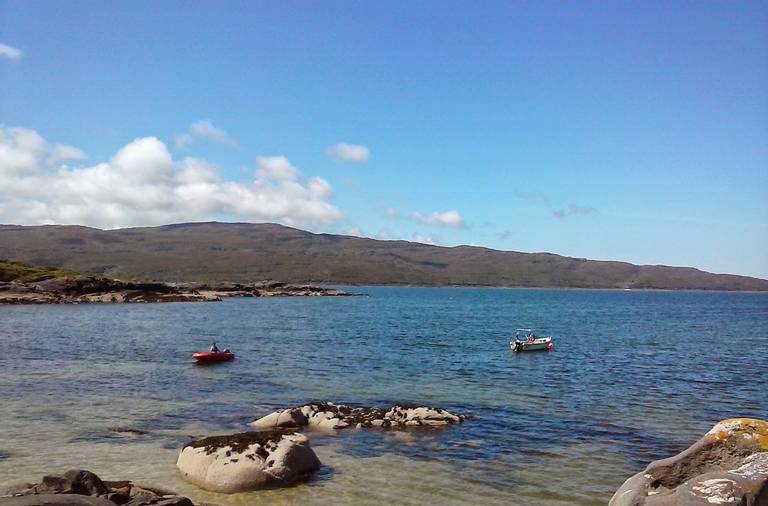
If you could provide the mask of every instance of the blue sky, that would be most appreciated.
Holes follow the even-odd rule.
[[[318,231],[433,242],[445,245],[472,244],[517,251],[547,251],[571,256],[685,266],[768,278],[768,30],[768,5],[764,2],[517,2],[45,2],[0,2],[0,223],[74,223],[110,227],[215,219],[230,221],[276,221]]]

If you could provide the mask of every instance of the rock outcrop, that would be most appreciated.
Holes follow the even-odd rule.
[[[221,301],[223,297],[315,296],[337,296],[352,295],[339,290],[310,285],[297,285],[268,281],[250,284],[225,283],[216,285],[176,284],[171,283],[123,281],[102,276],[81,274],[77,272],[36,267],[18,263],[0,260],[0,305],[19,304],[52,304],[193,302]]]
[[[203,294],[221,297],[263,297],[326,296],[348,296],[355,295],[341,290],[325,288],[314,285],[295,285],[272,281],[265,281],[251,284],[236,283],[196,284],[180,285]]]
[[[616,492],[608,506],[663,506],[684,505],[688,506],[720,504],[746,506],[768,506],[768,422],[750,418],[737,418],[723,421],[714,426],[706,435],[689,448],[675,456],[653,462],[642,472],[628,479]]]
[[[216,492],[231,493],[290,485],[303,480],[320,467],[320,461],[310,446],[307,438],[301,434],[278,430],[262,432],[252,432],[210,437],[188,443],[182,450],[177,461],[177,466],[183,479],[202,488]]]
[[[402,429],[410,427],[432,427],[460,423],[466,419],[467,415],[456,415],[442,409],[422,406],[407,406],[395,405],[387,408],[369,407],[354,407],[326,402],[319,402],[299,407],[279,410],[254,421],[249,424],[259,430],[278,428],[296,428],[305,427],[328,430],[340,429],[348,427]]]
[[[169,302],[203,302],[218,301],[222,299],[214,294],[180,290],[175,287],[161,283],[134,283],[95,277],[84,278],[59,278],[30,283],[12,282],[0,282],[0,304],[68,304],[91,303],[146,303]]]
[[[160,488],[149,485],[138,484],[130,481],[103,481],[94,473],[84,470],[70,470],[61,475],[45,475],[40,483],[19,485],[0,493],[0,506],[46,506],[50,505],[99,506],[194,506],[190,499]]]

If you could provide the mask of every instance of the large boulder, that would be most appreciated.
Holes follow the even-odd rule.
[[[303,435],[282,430],[271,430],[210,437],[188,443],[182,450],[177,461],[177,466],[183,479],[202,488],[217,492],[232,493],[293,484],[304,479],[320,467],[320,461],[310,446],[307,438]]]
[[[609,506],[656,506],[729,504],[743,506],[768,506],[768,422],[749,418],[727,419],[717,424],[702,438],[689,448],[675,456],[653,462],[642,472],[630,478],[619,488],[610,501]]]
[[[424,426],[444,426],[463,422],[468,417],[464,415],[455,415],[443,409],[423,406],[410,406],[394,405],[386,408],[374,407],[353,407],[324,401],[274,412],[254,421],[250,425],[258,429],[266,429],[278,427],[289,427],[298,428],[306,426],[313,429],[332,430],[350,427],[369,427],[399,429]]]

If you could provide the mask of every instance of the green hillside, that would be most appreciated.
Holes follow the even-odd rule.
[[[0,260],[0,282],[7,282],[14,281],[22,283],[32,283],[57,278],[80,278],[84,275],[68,269],[54,269],[42,267],[36,267],[23,263]]]

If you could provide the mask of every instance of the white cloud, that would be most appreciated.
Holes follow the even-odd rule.
[[[458,212],[454,210],[449,211],[439,212],[433,212],[430,216],[426,216],[418,212],[413,213],[411,216],[412,220],[418,223],[430,225],[443,226],[454,228],[464,228],[465,226],[463,220]]]
[[[350,144],[341,142],[330,146],[329,146],[327,151],[330,156],[341,161],[362,163],[368,161],[370,155],[370,151],[366,146]]]
[[[332,203],[333,190],[328,182],[321,178],[306,178],[283,157],[260,158],[254,181],[245,183],[221,180],[217,168],[204,160],[193,158],[175,161],[163,142],[154,137],[138,138],[120,149],[110,160],[90,166],[74,168],[51,165],[56,152],[76,158],[83,153],[70,146],[62,150],[60,145],[49,146],[33,129],[0,127],[0,223],[29,224],[51,223],[88,225],[106,228],[155,225],[186,221],[210,220],[223,217],[256,221],[274,221],[296,226],[334,222],[342,219],[342,214]]]
[[[75,147],[63,144],[55,144],[51,152],[51,159],[54,163],[63,161],[74,160],[83,160],[87,159],[87,155],[82,151]]]
[[[30,172],[35,170],[37,166],[39,157],[46,151],[47,147],[45,140],[34,130],[18,127],[6,127],[0,124],[0,175],[4,174],[21,173]]]
[[[288,159],[283,156],[272,156],[270,157],[259,157],[257,160],[258,168],[256,173],[257,179],[269,181],[295,181],[299,176],[299,171],[290,163]]]
[[[190,125],[187,132],[176,135],[174,139],[177,147],[182,148],[187,146],[198,140],[206,140],[230,146],[236,146],[236,142],[223,130],[213,125],[211,121],[207,120],[198,120]]]
[[[413,242],[421,243],[431,245],[440,245],[440,238],[434,235],[428,236],[422,235],[418,233],[414,233],[412,237]]]
[[[22,51],[17,48],[1,43],[0,44],[0,59],[19,60],[22,56]]]

